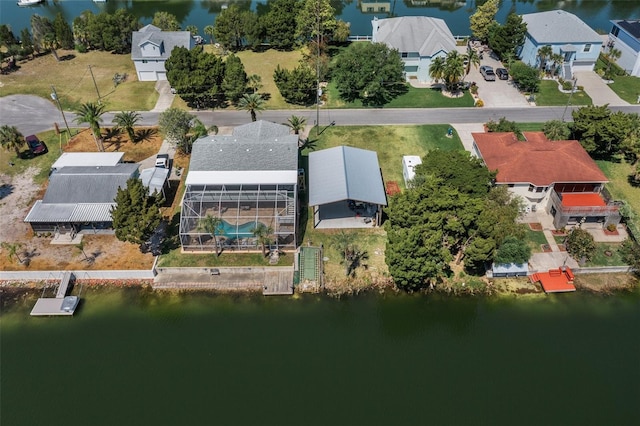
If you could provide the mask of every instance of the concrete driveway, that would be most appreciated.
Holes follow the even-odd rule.
[[[475,81],[478,87],[478,95],[483,102],[485,107],[526,107],[530,106],[524,95],[520,93],[514,85],[512,80],[501,80],[496,77],[496,81],[485,81],[479,70],[472,66],[471,70],[466,80],[471,82]],[[486,52],[480,64],[493,67],[494,71],[498,68],[504,68],[500,62],[491,58]]]
[[[577,80],[577,85],[583,86],[585,91],[591,98],[594,105],[603,105],[608,104],[611,106],[629,106],[629,103],[619,98],[615,92],[608,86],[602,78],[592,71],[583,71],[581,72],[576,72],[575,76]]]

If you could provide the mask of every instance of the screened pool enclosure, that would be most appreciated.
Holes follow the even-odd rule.
[[[256,230],[262,223],[267,230],[265,238],[271,242],[267,245],[273,248],[284,249],[296,247],[295,231],[296,227],[296,207],[295,185],[275,185],[255,184],[253,185],[193,185],[188,187],[184,197],[180,226],[180,237],[183,250],[202,251],[215,251],[214,237],[206,229],[205,218],[209,216],[221,219],[215,234],[219,248],[235,250],[259,250],[261,246]]]

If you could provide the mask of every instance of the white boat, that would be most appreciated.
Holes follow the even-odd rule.
[[[44,0],[19,0],[17,3],[18,6],[30,6],[38,4],[44,2]]]

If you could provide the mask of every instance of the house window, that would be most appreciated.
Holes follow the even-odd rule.
[[[539,193],[543,192],[544,188],[542,187],[536,187],[536,192]]]
[[[413,72],[417,72],[418,70],[418,66],[405,66],[404,71],[408,73]]]
[[[374,8],[372,7],[367,7],[367,12],[374,12]]]
[[[515,187],[515,184],[508,184],[508,187],[511,188]]]
[[[618,36],[620,28],[614,25],[611,30],[611,34],[616,37]]]
[[[592,45],[590,43],[586,43],[584,47],[583,52],[590,52],[591,48]]]
[[[408,56],[408,52],[401,52],[401,57],[403,58],[407,58]]]
[[[380,13],[381,12],[385,12],[386,11],[386,7],[383,6],[379,8]]]
[[[528,190],[529,192],[533,192],[535,187],[534,186],[530,184]]]
[[[149,62],[146,60],[142,60],[142,63],[146,63],[145,64]]]

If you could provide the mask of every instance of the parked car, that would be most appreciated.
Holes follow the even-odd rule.
[[[34,135],[28,135],[25,139],[32,155],[38,155],[43,154],[48,152],[47,146]]]
[[[155,167],[162,168],[169,168],[169,155],[167,154],[158,154],[156,158],[155,165]]]
[[[489,66],[481,66],[480,68],[480,72],[484,78],[485,81],[495,81],[496,77],[493,68]]]
[[[495,73],[501,81],[502,80],[508,80],[509,76],[508,71],[504,68],[497,68],[495,72]]]

